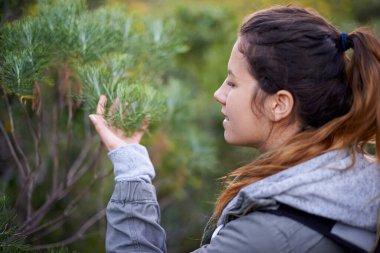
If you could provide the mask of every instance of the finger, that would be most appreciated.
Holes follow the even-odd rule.
[[[93,114],[89,116],[94,126],[97,133],[99,134],[100,138],[104,144],[108,147],[109,144],[108,143],[111,135],[112,136],[113,136],[112,131],[109,129],[108,124],[105,119],[102,116]]]
[[[107,122],[102,115],[92,114],[88,116],[89,117],[94,126],[98,133],[100,132],[98,131],[103,131],[104,128],[108,128],[109,127]]]
[[[107,103],[107,99],[106,96],[102,95],[101,95],[98,102],[96,113],[99,115],[104,115],[105,108]]]
[[[106,147],[109,151],[110,151],[128,143],[132,143],[132,141],[134,141],[133,143],[138,143],[137,141],[132,139],[127,139],[129,140],[125,141],[115,134],[116,130],[109,126],[103,116],[93,114],[89,116],[102,142]]]

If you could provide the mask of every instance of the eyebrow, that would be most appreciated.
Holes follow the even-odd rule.
[[[235,77],[235,76],[231,70],[229,68],[228,73],[228,75],[232,75],[231,76]]]

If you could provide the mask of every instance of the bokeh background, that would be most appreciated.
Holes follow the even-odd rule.
[[[142,142],[148,147],[157,174],[155,182],[162,213],[162,226],[166,229],[168,252],[190,252],[199,246],[203,228],[213,210],[213,203],[222,186],[220,178],[230,171],[254,159],[257,154],[254,150],[229,146],[224,141],[220,106],[213,100],[213,93],[226,77],[228,58],[240,25],[245,16],[255,11],[275,5],[287,5],[293,3],[288,1],[256,0],[152,0],[148,1],[116,0],[87,0],[88,8],[94,9],[104,6],[123,6],[126,10],[125,14],[137,17],[152,17],[173,20],[176,26],[175,31],[181,39],[182,51],[175,56],[165,74],[156,78],[163,78],[165,87],[170,87],[168,97],[168,115],[161,125],[155,126]],[[78,182],[64,198],[56,200],[40,224],[43,228],[33,235],[24,237],[20,243],[32,245],[44,245],[57,242],[64,242],[56,245],[67,247],[61,252],[104,252],[104,242],[106,223],[104,216],[94,222],[79,235],[77,233],[95,213],[105,207],[113,189],[113,176],[110,172],[102,180],[92,181],[93,174],[100,170],[113,172],[105,148],[100,148],[96,163],[85,162],[93,167]],[[350,32],[357,26],[369,26],[379,34],[380,28],[380,1],[376,0],[303,0],[292,4],[297,6],[313,8],[329,20],[342,31]],[[16,197],[20,188],[15,165],[3,132],[0,136],[0,192],[8,198],[1,210],[7,212],[16,212],[15,224],[22,223],[16,215],[22,216],[24,211],[17,209]],[[37,0],[1,0],[1,27],[6,24],[35,13]],[[52,183],[47,176],[38,181],[38,185],[33,193],[33,208],[37,209],[46,202],[50,187]],[[13,113],[20,139],[26,153],[33,148],[32,141],[26,130],[21,127],[23,120],[22,112],[16,109]],[[73,126],[75,135],[82,135],[84,126],[95,139],[94,146],[100,144],[86,117],[76,117]],[[67,159],[82,150],[79,136],[77,145],[67,153],[56,153],[61,161]],[[7,122],[4,102],[2,98],[0,116],[5,127]],[[49,154],[48,140],[41,152]],[[73,205],[73,210],[65,213],[68,205]],[[54,223],[49,223],[56,217],[63,217]],[[75,240],[67,241],[72,235],[76,235]],[[45,103],[55,103],[53,99]],[[8,226],[6,221],[1,226]]]

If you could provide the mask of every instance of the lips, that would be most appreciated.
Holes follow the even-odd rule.
[[[229,119],[227,115],[222,111],[221,111],[225,118],[225,120],[229,121]]]

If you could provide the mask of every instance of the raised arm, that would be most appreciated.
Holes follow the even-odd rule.
[[[115,188],[107,208],[106,252],[166,252],[165,232],[160,225],[160,213],[159,206],[157,202],[155,189],[151,182],[155,175],[154,169],[149,157],[147,150],[142,146],[139,143],[145,131],[136,132],[132,137],[127,137],[118,129],[112,128],[106,121],[103,115],[107,101],[106,96],[100,96],[96,114],[90,115],[90,118],[94,125],[96,130],[105,146],[110,151],[108,155],[114,165],[115,183]]]
[[[112,161],[114,165],[115,177],[115,188],[110,201],[107,207],[107,222],[106,245],[106,252],[167,252],[165,241],[166,237],[164,229],[160,225],[160,210],[157,202],[155,189],[151,182],[154,176],[154,170],[145,147],[138,144],[128,144],[110,152],[109,157]]]

